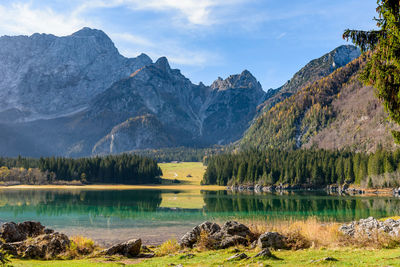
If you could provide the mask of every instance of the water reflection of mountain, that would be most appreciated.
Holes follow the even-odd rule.
[[[82,190],[67,191],[63,190],[8,190],[6,191],[0,191],[0,212],[10,211],[17,215],[32,211],[39,215],[58,216],[75,213],[82,214],[90,214],[93,216],[114,216],[122,218],[130,218],[139,216],[144,213],[156,211],[161,203],[161,190],[123,190],[119,191],[111,190],[100,191]]]
[[[206,213],[210,213],[229,214],[238,217],[267,217],[271,219],[294,218],[303,218],[311,216],[316,216],[325,219],[334,219],[340,221],[347,221],[353,219],[365,218],[370,216],[379,217],[390,216],[400,213],[400,200],[392,197],[361,197],[339,196],[330,196],[323,192],[288,192],[281,194],[245,194],[222,191],[210,192],[212,191],[203,191],[204,202],[206,203],[205,210]]]

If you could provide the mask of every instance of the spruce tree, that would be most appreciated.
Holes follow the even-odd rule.
[[[400,125],[400,16],[399,14],[400,4],[399,0],[378,0],[377,3],[378,4],[377,11],[379,15],[375,20],[379,29],[370,31],[351,30],[346,29],[342,37],[346,39],[351,39],[353,43],[360,47],[364,51],[370,50],[373,55],[369,54],[370,58],[361,76],[361,80],[367,85],[370,85],[376,88],[377,96],[381,99],[390,118]],[[400,131],[391,131],[396,143],[400,143]]]

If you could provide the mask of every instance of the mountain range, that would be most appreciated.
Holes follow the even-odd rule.
[[[183,146],[192,147],[202,147],[235,143],[242,147],[269,147],[290,148],[311,147],[334,148],[355,144],[332,136],[332,127],[343,128],[342,120],[355,114],[348,110],[350,104],[345,101],[355,98],[368,99],[376,111],[360,115],[363,122],[384,118],[385,114],[373,96],[372,89],[363,87],[355,78],[361,65],[359,61],[360,51],[353,46],[341,46],[309,63],[280,88],[266,92],[254,76],[246,69],[240,74],[232,75],[225,79],[219,78],[210,85],[194,84],[178,70],[171,68],[167,59],[163,57],[154,62],[145,53],[135,58],[126,58],[120,54],[110,38],[100,30],[85,28],[69,36],[61,37],[44,34],[35,34],[31,36],[0,36],[0,155],[9,156],[23,155],[28,156],[82,156],[120,153],[133,150]],[[334,80],[328,89],[322,84]],[[305,92],[314,92],[306,96],[311,98],[304,102]],[[371,138],[370,134],[364,133],[363,140]],[[362,132],[367,125],[358,125]],[[281,115],[295,113],[295,117]],[[355,100],[359,106],[366,104]],[[384,121],[379,127],[387,127]],[[309,101],[314,104],[300,104]],[[367,144],[364,149],[372,149]],[[368,123],[368,127],[377,127]]]

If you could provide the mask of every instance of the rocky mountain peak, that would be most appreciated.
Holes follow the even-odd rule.
[[[245,88],[252,89],[257,89],[262,90],[262,88],[260,84],[257,80],[248,70],[244,70],[241,74],[232,75],[228,77],[228,78],[224,80],[219,77],[216,81],[215,80],[211,86],[212,89],[216,89],[221,90]]]
[[[335,68],[342,67],[346,65],[351,61],[357,58],[361,55],[361,51],[356,47],[352,45],[342,45],[337,48],[330,53],[333,57],[333,68]]]
[[[102,30],[94,29],[87,27],[85,27],[80,30],[72,34],[71,36],[82,37],[88,37],[90,36],[104,38],[109,38]]]
[[[165,72],[169,72],[171,69],[170,65],[169,64],[168,59],[165,57],[160,57],[154,64],[154,66]]]
[[[101,30],[84,28],[68,36],[58,37],[53,35],[43,34],[34,34],[29,36],[0,37],[0,72],[2,76],[0,80],[0,119],[5,111],[8,115],[12,111],[13,121],[30,121],[39,119],[54,118],[77,112],[87,107],[88,103],[114,83],[125,78],[142,67],[152,63],[151,59],[144,54],[136,58],[126,58],[120,55],[112,40]]]

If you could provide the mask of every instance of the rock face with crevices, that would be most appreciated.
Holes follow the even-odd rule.
[[[0,38],[0,122],[30,121],[38,119],[43,119],[66,115],[86,107],[95,96],[104,91],[114,83],[129,76],[133,72],[146,65],[152,63],[151,59],[143,54],[136,58],[126,58],[120,55],[110,38],[103,31],[88,28],[84,28],[68,36],[59,37],[49,34],[34,34],[30,36],[4,36]]]
[[[0,129],[0,155],[11,156],[44,156],[48,155],[69,156],[83,156],[105,154],[114,154],[141,149],[187,146],[197,147],[228,144],[241,138],[256,114],[258,107],[267,97],[260,84],[252,74],[246,70],[237,75],[232,75],[225,79],[219,78],[211,85],[194,84],[178,70],[171,68],[167,59],[162,57],[153,63],[149,57],[143,54],[136,58],[128,59],[119,54],[109,37],[103,31],[85,28],[69,36],[59,37],[51,35],[35,34],[31,36],[7,37],[0,37],[0,75],[4,72],[4,79],[0,79]]]
[[[196,227],[192,230],[185,234],[181,239],[180,244],[185,247],[194,247],[199,240],[201,232],[205,232],[212,241],[213,239],[214,248],[219,249],[223,249],[228,248],[233,246],[242,245],[248,246],[254,239],[254,235],[247,226],[234,221],[228,221],[221,227],[217,224],[209,222],[206,222]]]
[[[139,255],[141,250],[142,244],[142,243],[141,239],[134,239],[118,244],[117,244],[103,251],[104,254],[109,256],[114,255],[121,255],[127,257],[135,257]]]
[[[266,232],[260,236],[258,240],[257,245],[260,249],[272,248],[273,249],[282,249],[286,247],[286,237],[276,232]]]
[[[358,221],[354,221],[349,224],[343,224],[338,230],[345,235],[352,237],[359,236],[361,235],[369,237],[375,233],[383,232],[395,237],[399,237],[400,233],[400,220],[388,219],[384,221],[380,221],[372,217],[365,219],[361,219]]]
[[[45,228],[40,222],[26,221],[27,222],[17,223],[19,224],[12,222],[5,223],[1,226],[0,231],[0,237],[6,241],[7,242],[17,242],[22,241],[28,238],[29,237],[36,237],[45,233]]]

